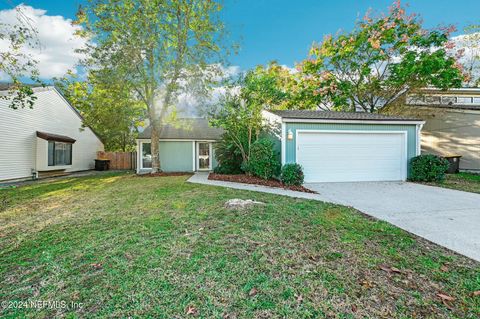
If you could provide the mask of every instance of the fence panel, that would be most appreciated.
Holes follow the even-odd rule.
[[[110,169],[115,170],[132,170],[136,169],[136,152],[106,152],[101,151],[97,152],[97,159],[106,159],[110,160]]]

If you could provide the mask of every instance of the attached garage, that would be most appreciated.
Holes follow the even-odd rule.
[[[345,182],[368,181],[403,181],[407,179],[409,174],[409,160],[420,153],[419,143],[420,131],[424,122],[416,119],[377,114],[294,110],[296,111],[271,111],[276,122],[281,125],[281,150],[282,164],[289,163],[298,163],[303,167],[305,175],[305,182]]]

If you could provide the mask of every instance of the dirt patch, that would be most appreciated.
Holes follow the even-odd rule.
[[[314,193],[314,194],[318,193],[302,186],[288,186],[284,184],[277,180],[269,179],[271,180],[265,180],[261,178],[253,176],[249,176],[244,174],[237,174],[231,175],[210,173],[208,177],[209,180],[215,180],[233,182],[241,183],[258,185],[279,188],[308,193]]]
[[[149,173],[145,174],[137,175],[139,177],[161,177],[180,176],[189,176],[194,175],[190,172],[160,172],[153,174]]]

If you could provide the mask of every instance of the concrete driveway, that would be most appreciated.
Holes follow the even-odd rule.
[[[305,186],[320,193],[320,197],[334,203],[351,206],[367,214],[395,225],[403,229],[476,260],[480,262],[480,194],[471,193],[410,183],[390,182],[359,182],[355,183],[310,183]]]

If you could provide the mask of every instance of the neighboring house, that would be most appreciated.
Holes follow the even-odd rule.
[[[422,152],[446,156],[451,155],[461,155],[460,164],[460,170],[480,171],[480,88],[464,88],[460,89],[451,89],[447,91],[436,90],[434,89],[425,90],[423,96],[411,96],[407,97],[407,105],[411,105],[419,108],[426,123],[422,131]]]
[[[202,118],[191,118],[187,119],[179,119],[173,124],[168,124],[164,125],[160,133],[159,148],[160,162],[162,171],[167,172],[182,172],[209,171],[214,169],[217,164],[215,158],[213,144],[220,139],[223,132],[221,129],[210,127],[207,120]],[[139,134],[137,141],[137,173],[146,173],[150,171],[152,166],[151,145],[151,127],[149,127]]]
[[[33,108],[12,109],[8,107],[9,103],[8,99],[0,99],[0,181],[32,178],[37,175],[41,177],[57,173],[88,170],[93,168],[97,151],[103,150],[103,143],[89,127],[82,127],[82,117],[53,86],[33,88],[36,99]],[[9,85],[0,83],[0,94],[6,95]]]
[[[410,159],[420,154],[420,131],[424,121],[413,118],[402,117],[368,113],[354,113],[323,111],[287,110],[264,112],[265,119],[280,126],[281,156],[281,164],[292,163],[299,163],[303,168],[306,182],[342,182],[365,181],[403,181],[408,178]]]

